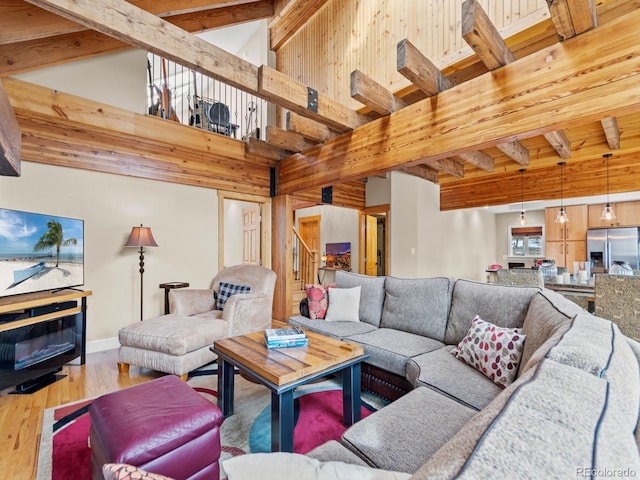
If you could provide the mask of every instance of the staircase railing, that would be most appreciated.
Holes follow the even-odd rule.
[[[312,284],[317,283],[319,262],[319,252],[313,250],[304,242],[295,228],[293,228],[293,259],[294,279],[300,281],[304,284]]]

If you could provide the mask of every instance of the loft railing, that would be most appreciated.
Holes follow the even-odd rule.
[[[251,136],[264,140],[267,121],[267,102],[255,96],[149,52],[147,59],[148,86],[147,91],[147,113],[241,140]]]
[[[301,281],[302,284],[315,284],[318,277],[319,257],[319,252],[316,251],[309,248],[295,228],[293,228],[293,258],[294,280]]]

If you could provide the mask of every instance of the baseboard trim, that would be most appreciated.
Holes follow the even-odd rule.
[[[100,352],[117,348],[119,348],[120,344],[117,336],[110,338],[98,340],[87,342],[86,349],[87,354]]]

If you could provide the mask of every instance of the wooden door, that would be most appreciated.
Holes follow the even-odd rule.
[[[377,218],[368,214],[366,217],[366,239],[365,243],[366,247],[365,258],[365,274],[371,276],[377,276],[377,252],[378,248],[377,227]]]
[[[640,225],[640,201],[631,201],[616,203],[614,207],[617,218],[615,221],[616,226],[636,226]]]
[[[321,218],[318,214],[317,216],[302,217],[298,219],[298,222],[300,237],[311,250],[316,252],[320,252],[320,224]]]
[[[552,242],[545,242],[545,258],[555,260],[555,265],[559,267],[565,266],[565,242]]]
[[[564,249],[565,255],[565,263],[563,266],[569,267],[570,270],[573,270],[573,261],[579,261],[583,262],[587,260],[587,256],[586,241],[569,241],[565,243]]]
[[[571,241],[576,240],[586,241],[586,233],[588,222],[588,209],[586,205],[575,205],[566,207],[567,213],[569,220],[565,225],[566,231],[565,240]]]
[[[560,207],[551,207],[545,209],[545,234],[546,240],[550,242],[555,241],[563,241],[565,238],[565,229],[564,224],[555,223],[555,220],[559,211]]]
[[[243,249],[242,263],[251,264],[261,264],[260,257],[260,204],[242,208]]]

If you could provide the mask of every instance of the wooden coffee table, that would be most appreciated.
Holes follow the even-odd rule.
[[[210,349],[218,355],[218,405],[225,417],[233,415],[234,409],[234,367],[238,368],[240,372],[271,390],[271,451],[293,452],[294,406],[293,391],[299,386],[329,374],[337,372],[342,372],[343,400],[343,424],[348,427],[360,419],[361,413],[360,386],[360,363],[367,358],[362,346],[337,340],[317,333],[307,331],[308,346],[273,349],[266,349],[264,331],[218,340]]]

